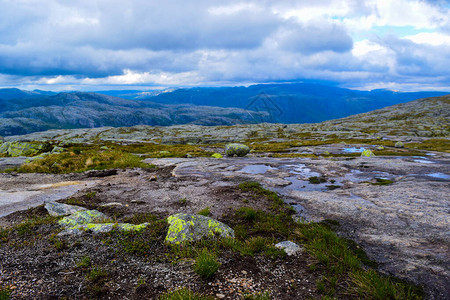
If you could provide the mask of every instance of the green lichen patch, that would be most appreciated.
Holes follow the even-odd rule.
[[[361,153],[361,157],[373,157],[376,155],[370,150],[367,149],[365,150]]]
[[[93,223],[101,223],[107,220],[107,216],[100,212],[96,210],[85,210],[83,211],[79,211],[74,213],[69,216],[65,217],[58,222],[59,225],[69,228],[69,227],[73,227],[84,224]]]
[[[196,215],[180,213],[168,217],[167,221],[169,225],[169,228],[165,239],[167,243],[172,243],[177,244],[188,241],[197,241],[205,238],[226,237],[234,237],[234,230],[225,224],[211,218],[201,215]]]

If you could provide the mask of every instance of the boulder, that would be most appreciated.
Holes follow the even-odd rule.
[[[140,231],[144,229],[150,224],[144,223],[137,225],[125,223],[86,223],[88,224],[83,224],[67,228],[67,229],[57,234],[61,236],[68,235],[80,235],[86,232],[91,232],[95,234],[109,232],[115,229],[117,229],[128,232],[133,231]]]
[[[165,241],[169,243],[178,244],[187,241],[196,241],[205,238],[226,237],[230,237],[234,238],[234,230],[225,224],[214,219],[202,215],[198,215],[183,213],[179,213],[168,217],[169,228],[166,236]]]
[[[107,219],[107,216],[100,212],[96,210],[81,210],[83,211],[78,211],[74,213],[69,216],[65,217],[59,221],[59,225],[61,225],[65,227],[72,227],[83,224],[94,223],[99,223]]]
[[[365,150],[361,153],[361,157],[373,157],[376,155],[370,150],[367,149]]]
[[[294,255],[302,251],[302,249],[300,246],[293,242],[289,241],[284,241],[275,245],[276,248],[283,249],[289,257],[290,256]]]
[[[247,146],[243,144],[235,143],[230,143],[232,144],[227,144],[225,147],[225,151],[226,155],[231,157],[235,155],[239,157],[242,157],[246,155],[250,152],[250,148]]]
[[[52,201],[46,201],[45,203],[45,207],[51,216],[63,216],[72,214],[79,211],[86,210],[86,208],[81,207],[73,205],[69,205]]]
[[[395,144],[395,148],[404,148],[404,143],[400,141],[399,141]]]
[[[101,233],[109,232],[115,229],[118,229],[124,231],[140,231],[147,227],[150,224],[145,223],[137,225],[125,223],[102,223],[108,218],[104,214],[96,210],[87,210],[81,207],[82,210],[75,211],[69,216],[65,217],[58,222],[66,230],[64,230],[58,234],[59,236],[70,235],[80,235],[86,232]],[[69,207],[62,207],[67,211],[74,210],[80,207],[63,204]]]
[[[44,144],[38,144],[23,142],[4,142],[0,147],[0,153],[2,153],[7,154],[13,157],[26,156],[32,156],[38,154],[44,148]]]

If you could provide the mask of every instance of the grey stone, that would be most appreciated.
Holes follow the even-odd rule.
[[[51,216],[60,216],[69,215],[74,213],[78,211],[82,211],[87,209],[79,206],[71,205],[64,204],[53,201],[46,201],[45,203],[45,207]]]
[[[302,248],[295,243],[294,243],[290,241],[284,241],[275,245],[275,247],[279,248],[284,250],[288,256],[296,255],[298,253],[302,251]]]

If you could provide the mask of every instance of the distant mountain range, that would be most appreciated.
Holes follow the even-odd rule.
[[[0,89],[0,136],[15,135],[51,129],[64,129],[107,126],[160,125],[190,124],[209,125],[228,125],[265,122],[288,123],[310,123],[340,118],[426,97],[434,97],[448,94],[444,92],[424,92],[404,93],[385,90],[363,91],[352,90],[317,84],[305,83],[296,84],[275,84],[255,85],[246,87],[197,88],[155,91],[151,92],[131,90],[127,91],[107,91],[96,93],[72,92],[57,93],[37,90],[33,91],[25,91],[17,89]]]
[[[254,123],[254,116],[261,118],[268,114],[247,111],[239,108],[225,108],[184,104],[159,104],[149,101],[143,101],[131,100],[94,93],[75,92],[52,95],[34,91],[32,92],[8,89],[8,91],[0,90],[0,112],[0,135],[4,136],[13,135],[19,135],[39,131],[55,129],[90,128],[108,126],[117,127],[139,125],[160,125],[164,126],[178,124],[219,125],[228,125]]]

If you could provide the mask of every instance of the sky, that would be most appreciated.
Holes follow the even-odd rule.
[[[59,91],[66,90],[153,89],[176,87],[213,86],[238,86],[259,83],[298,82],[309,80],[328,82],[341,87],[366,90],[381,88],[404,91],[433,90],[450,91],[450,1],[446,0],[282,0],[256,0],[252,1],[210,0],[0,0],[0,86]]]

